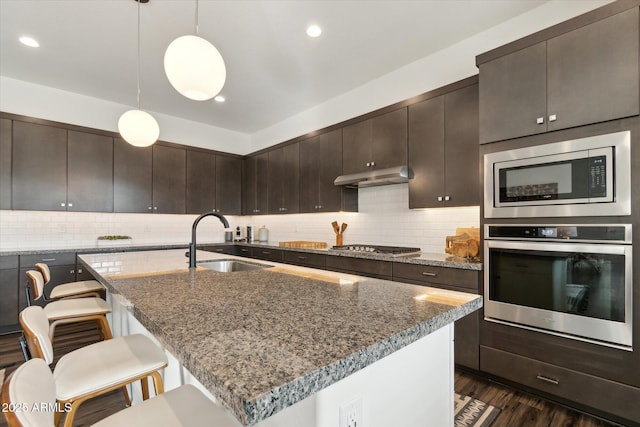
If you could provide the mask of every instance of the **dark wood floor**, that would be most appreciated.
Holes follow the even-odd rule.
[[[613,425],[600,420],[568,409],[539,398],[519,392],[466,372],[456,371],[455,380],[455,391],[479,399],[501,409],[501,412],[491,427],[601,427]],[[54,341],[54,351],[57,358],[64,354],[80,347],[99,340],[99,333],[91,322],[83,325],[63,325],[58,327]],[[119,390],[107,395],[87,401],[80,408],[75,421],[75,426],[87,426],[125,407],[124,398]],[[6,376],[23,362],[17,335],[0,336],[0,369],[6,368]],[[6,425],[5,418],[1,417],[0,426]]]

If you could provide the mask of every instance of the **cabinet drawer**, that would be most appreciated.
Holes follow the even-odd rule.
[[[235,255],[246,257],[252,257],[251,250],[251,248],[242,246],[237,246],[235,253]]]
[[[394,280],[401,281],[405,279],[422,282],[426,284],[432,283],[435,284],[443,284],[461,288],[470,289],[477,293],[479,286],[479,272],[475,270],[467,270],[452,268],[400,263],[393,263],[393,274]]]
[[[33,268],[36,263],[45,263],[50,266],[61,265],[76,265],[76,252],[66,252],[64,253],[53,253],[34,255],[20,255],[20,268]]]
[[[288,263],[312,267],[325,268],[326,259],[326,255],[321,254],[311,253],[296,251],[283,251],[283,261]]]
[[[251,257],[261,259],[273,261],[282,261],[282,251],[276,249],[266,248],[250,247]]]
[[[213,245],[211,246],[202,246],[200,249],[211,252],[218,253],[234,255],[236,254],[235,247],[234,245]]]
[[[480,370],[540,391],[601,411],[640,423],[640,393],[640,389],[583,373],[488,347],[480,346]]]
[[[392,279],[392,263],[387,261],[381,261],[366,259],[337,256],[326,256],[326,269],[342,272],[357,274],[370,277],[386,279]]]
[[[17,269],[19,266],[19,259],[18,255],[13,255],[9,256],[4,256],[0,257],[0,269]]]

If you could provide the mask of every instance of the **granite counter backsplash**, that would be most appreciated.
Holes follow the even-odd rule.
[[[82,262],[112,292],[120,294],[128,301],[131,312],[206,387],[230,409],[243,424],[252,425],[332,384],[481,307],[483,298],[475,295],[362,277],[310,269],[268,262],[261,263],[304,272],[314,272],[333,277],[346,277],[342,284],[297,275],[275,272],[268,269],[231,273],[221,273],[201,268],[188,270],[182,249],[108,254],[80,255]],[[198,251],[198,260],[228,258],[232,256]]]

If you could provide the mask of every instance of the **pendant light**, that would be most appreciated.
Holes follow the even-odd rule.
[[[226,69],[224,61],[218,50],[208,41],[198,36],[198,0],[196,0],[195,27],[195,35],[185,35],[174,40],[167,48],[164,58],[164,66],[167,77],[173,87],[181,94],[190,99],[200,101],[208,100],[217,95],[225,84],[226,76]]]
[[[146,147],[151,145],[156,142],[159,136],[159,127],[157,122],[152,115],[144,111],[140,110],[140,3],[149,1],[139,0],[133,0],[138,2],[137,23],[137,92],[137,109],[133,109],[126,112],[121,116],[118,122],[118,129],[123,139],[133,146],[142,147]]]

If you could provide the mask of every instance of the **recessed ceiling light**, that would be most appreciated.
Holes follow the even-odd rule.
[[[314,37],[312,38],[319,37],[322,33],[322,29],[317,25],[313,24],[308,27],[307,28],[306,32],[309,37]]]
[[[224,96],[220,95],[219,95],[215,97],[214,96],[214,100],[217,102],[222,103],[226,101],[224,100],[226,100]]]
[[[19,39],[20,42],[25,45],[31,47],[39,47],[40,45],[38,41],[31,37],[27,36],[21,36]]]

